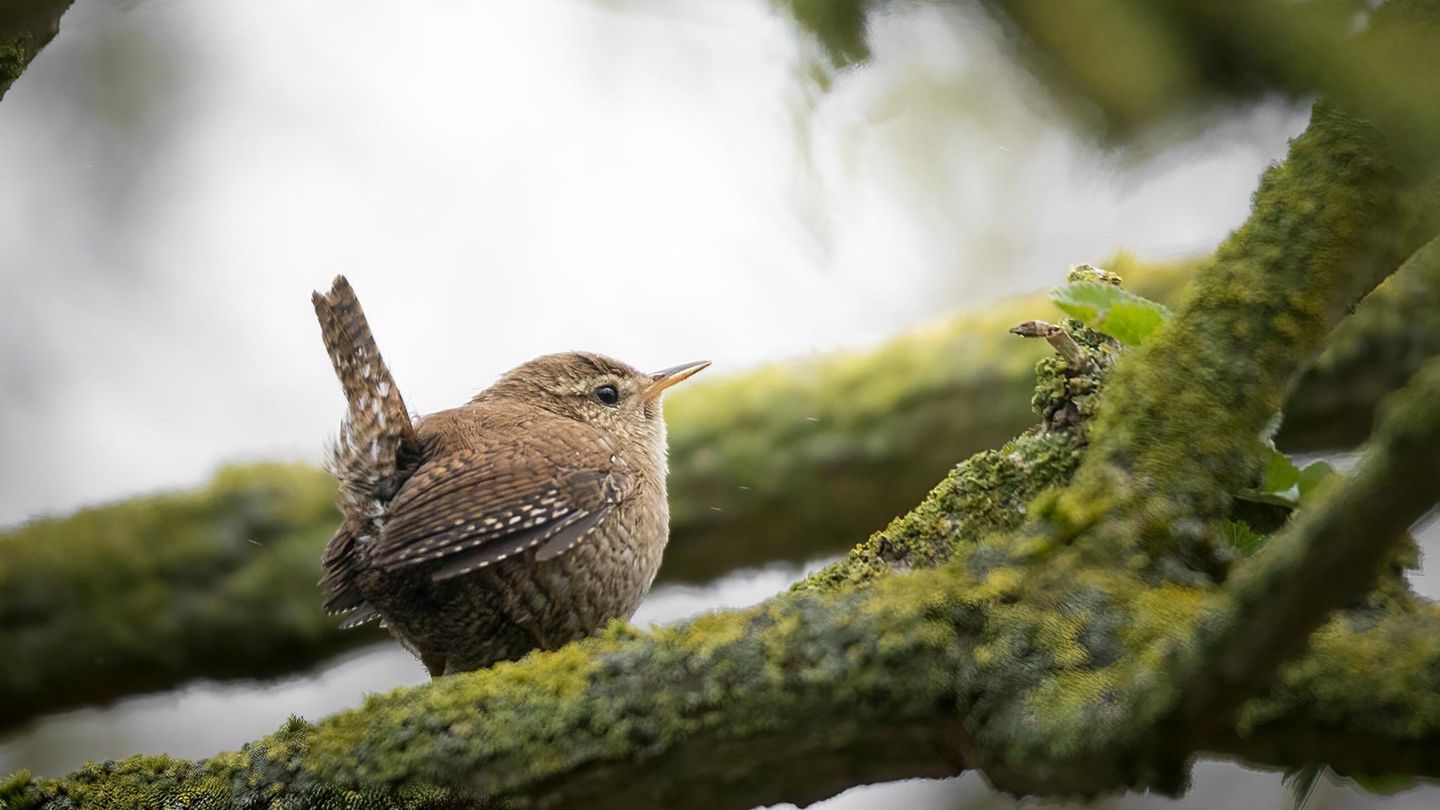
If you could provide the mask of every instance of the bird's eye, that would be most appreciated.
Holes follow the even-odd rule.
[[[614,406],[618,404],[620,395],[616,387],[612,385],[604,385],[597,388],[594,393],[597,399],[603,404],[610,406]]]

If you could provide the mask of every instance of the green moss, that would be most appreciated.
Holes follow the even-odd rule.
[[[1145,633],[1128,644],[1127,670],[1113,705],[1089,705],[1061,686],[1085,687],[1095,679],[1060,679],[1030,694],[1035,715],[1059,718],[1045,739],[1012,745],[1005,760],[1013,766],[1032,758],[1139,757],[1134,770],[1110,775],[1125,784],[1146,784],[1166,790],[1182,784],[1182,757],[1140,753],[1138,741],[1152,728],[1167,729],[1186,752],[1262,679],[1324,613],[1346,601],[1313,600],[1313,607],[1276,614],[1293,625],[1261,619],[1271,598],[1254,589],[1217,593],[1211,584],[1226,579],[1233,553],[1216,539],[1234,493],[1256,481],[1264,447],[1259,438],[1292,381],[1355,299],[1403,254],[1405,225],[1398,215],[1404,182],[1375,130],[1321,105],[1284,165],[1269,170],[1256,196],[1256,214],[1218,251],[1214,265],[1198,276],[1191,297],[1171,323],[1117,363],[1090,431],[1091,449],[1068,487],[1037,499],[1033,512],[1039,519],[1015,546],[1028,564],[1007,633],[1033,644],[1050,637],[1044,648],[1051,660],[1064,660],[1065,651],[1054,643],[1055,618],[1029,608],[1036,601],[1065,601],[1082,586],[1111,606],[1146,604],[1146,593],[1174,587],[1205,607],[1137,622]],[[1342,568],[1347,586],[1374,587],[1369,567]],[[1266,580],[1271,596],[1296,582],[1330,582],[1294,574]],[[1274,560],[1249,562],[1250,570],[1269,570]],[[1225,652],[1209,639],[1237,640]],[[1295,605],[1293,590],[1280,603]]]
[[[593,808],[675,803],[697,792],[743,805],[793,798],[768,781],[802,763],[816,769],[836,749],[882,758],[895,752],[871,741],[886,729],[944,728],[943,735],[922,748],[963,737],[966,762],[1009,790],[1065,793],[1126,784],[1168,785],[1139,754],[1144,727],[1123,724],[1136,689],[1162,703],[1173,699],[1176,686],[1152,677],[1216,607],[1216,590],[1168,583],[1155,586],[1076,545],[1036,566],[1012,550],[1024,503],[995,497],[1010,489],[1052,487],[1074,466],[1077,431],[1036,431],[1013,442],[1006,455],[988,454],[964,464],[918,509],[837,566],[816,575],[795,591],[748,610],[717,613],[645,634],[620,625],[562,650],[369,698],[364,706],[312,725],[295,717],[275,734],[237,751],[194,763],[149,756],[89,767],[65,779],[38,783],[12,778],[9,794],[50,807],[141,807],[162,798],[198,806],[440,808],[486,802],[532,806],[583,801]],[[1287,671],[1277,690],[1246,709],[1246,728],[1263,731],[1304,718],[1323,724],[1326,739],[1400,731],[1408,740],[1440,739],[1440,710],[1407,704],[1440,666],[1440,611],[1392,602],[1381,613],[1367,607],[1339,616],[1317,637],[1317,654]],[[1349,686],[1333,714],[1311,716],[1313,700],[1329,700],[1356,660],[1380,661],[1376,649],[1404,650],[1404,665],[1354,670],[1374,679],[1363,691]],[[885,542],[905,576],[875,576]],[[1251,743],[1216,738],[1206,750],[1250,750]],[[1289,765],[1288,755],[1267,750],[1267,762]]]
[[[707,738],[746,739],[795,730],[789,720],[803,712],[813,723],[793,741],[798,746],[818,745],[826,735],[844,734],[845,723],[865,724],[879,717],[866,701],[881,694],[889,707],[913,717],[932,708],[950,684],[941,662],[930,656],[936,644],[952,644],[953,635],[926,629],[939,620],[913,606],[913,585],[890,591],[884,583],[867,594],[797,595],[748,610],[702,617],[691,623],[646,634],[593,638],[560,651],[372,698],[362,710],[343,714],[319,725],[306,763],[318,780],[353,787],[377,782],[436,783],[490,797],[506,797],[534,786],[536,780],[619,762],[641,764]],[[898,663],[919,664],[896,678]],[[954,591],[948,586],[932,592],[931,598]],[[363,763],[353,754],[366,751]]]
[[[294,718],[277,732],[236,752],[222,754],[207,760],[189,761],[163,756],[142,756],[101,763],[92,763],[63,780],[27,781],[18,797],[22,802],[11,807],[62,808],[66,810],[152,810],[156,808],[208,808],[249,807],[283,810],[368,810],[381,806],[401,810],[438,810],[471,805],[458,803],[449,791],[429,787],[369,785],[357,791],[317,783],[306,778],[301,769],[314,729]]]
[[[1284,668],[1275,687],[1268,694],[1246,704],[1238,725],[1241,734],[1253,734],[1299,713],[1316,724],[1339,723],[1356,725],[1357,733],[1403,741],[1433,741],[1440,726],[1440,697],[1434,688],[1435,667],[1440,660],[1440,641],[1431,631],[1440,614],[1435,606],[1428,605],[1384,619],[1360,611],[1327,623],[1310,640],[1314,653]],[[1368,684],[1365,690],[1353,689],[1356,683]],[[1351,674],[1353,679],[1336,677],[1342,672]],[[1363,714],[1352,713],[1363,706]]]
[[[1373,423],[1374,408],[1384,395],[1401,387],[1426,360],[1440,353],[1440,240],[1434,240],[1409,258],[1403,266],[1364,300],[1353,315],[1340,325],[1311,369],[1305,374],[1285,407],[1285,420],[1277,443],[1302,449],[1326,449],[1352,446],[1364,439]]]
[[[303,466],[266,465],[223,470],[207,488],[191,493],[144,498],[85,511],[64,520],[40,520],[0,537],[0,647],[10,652],[0,663],[0,725],[34,713],[136,690],[166,687],[182,677],[280,673],[373,635],[345,638],[317,605],[318,551],[338,520],[332,505],[333,485],[322,472]]]
[[[0,780],[0,810],[32,810],[40,805],[40,801],[31,774],[24,769]]]
[[[0,88],[7,88],[22,72],[28,62],[33,49],[26,47],[26,41],[22,39],[0,43]]]
[[[989,534],[1016,529],[1024,520],[1028,503],[1038,492],[1062,482],[1078,461],[1083,446],[1074,433],[1032,431],[996,451],[985,451],[958,465],[922,503],[855,548],[846,559],[819,572],[794,586],[797,591],[829,590],[875,579],[896,569],[932,567],[952,557],[958,543],[975,543]]]
[[[1352,479],[1339,486],[1323,487],[1317,502],[1305,504],[1283,536],[1266,544],[1226,589],[1224,604],[1177,662],[1175,679],[1183,683],[1218,680],[1234,694],[1263,681],[1334,610],[1348,607],[1372,618],[1383,610],[1407,611],[1415,600],[1395,569],[1414,549],[1406,528],[1434,505],[1433,458],[1440,456],[1440,416],[1433,405],[1440,400],[1440,360],[1423,367],[1412,383],[1390,401],[1366,457]],[[1292,584],[1302,581],[1316,593],[1297,593]],[[1204,703],[1187,707],[1193,713],[1214,710]]]
[[[1087,370],[1071,369],[1056,354],[1041,358],[1036,365],[1037,384],[1032,406],[1044,422],[996,450],[980,452],[953,468],[920,504],[852,550],[848,557],[794,586],[797,591],[828,590],[870,580],[895,570],[934,566],[951,558],[960,544],[974,545],[989,536],[1013,532],[1023,524],[1030,504],[1041,492],[1066,482],[1085,448],[1085,425],[1094,412],[1098,396],[1119,349],[1115,342],[1070,319],[1063,325],[1089,359]],[[1003,563],[1006,553],[993,547],[974,556],[976,573]]]

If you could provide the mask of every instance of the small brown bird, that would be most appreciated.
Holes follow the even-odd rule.
[[[630,617],[650,588],[668,538],[665,433],[660,400],[663,391],[706,367],[708,362],[689,363],[649,374],[603,356],[579,352],[543,356],[516,367],[464,405],[413,420],[379,352],[355,293],[342,275],[327,294],[312,296],[324,340],[349,406],[330,462],[339,482],[343,522],[324,552],[322,585],[329,591],[326,609],[346,616],[341,626],[354,627],[378,618],[435,676],[484,667],[538,649],[553,649],[591,633],[612,619]]]

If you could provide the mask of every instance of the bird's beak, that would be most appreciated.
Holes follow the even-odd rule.
[[[664,390],[687,379],[710,365],[710,361],[695,361],[667,368],[656,372],[651,375],[652,383],[648,386],[643,395],[646,401],[655,401]]]

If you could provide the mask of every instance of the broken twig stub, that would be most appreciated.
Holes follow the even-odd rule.
[[[1091,369],[1090,360],[1082,349],[1061,326],[1038,320],[1031,320],[1018,325],[1009,330],[1013,334],[1028,338],[1041,337],[1045,338],[1061,357],[1065,359],[1070,369],[1078,373],[1088,373]]]

